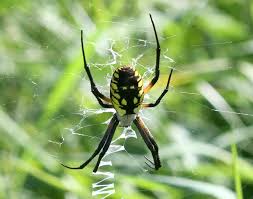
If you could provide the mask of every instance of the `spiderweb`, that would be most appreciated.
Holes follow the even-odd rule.
[[[15,25],[17,20],[36,33],[36,28],[26,25],[35,21],[31,18],[15,16],[10,20],[12,25],[8,31],[17,33],[15,39],[23,51],[22,56],[14,56],[15,61],[22,64],[39,63],[39,67],[30,73],[25,75],[25,69],[19,73],[25,76],[19,77],[14,76],[15,64],[10,56],[6,56],[3,48],[2,60],[6,68],[1,68],[1,80],[8,82],[19,81],[25,83],[29,89],[27,93],[31,97],[33,106],[30,107],[28,121],[39,111],[34,106],[44,107],[48,88],[57,83],[54,77],[74,77],[78,83],[74,86],[73,90],[65,100],[67,108],[56,114],[52,114],[48,121],[48,125],[39,130],[39,135],[34,135],[33,139],[42,137],[42,132],[58,132],[53,135],[48,135],[45,144],[48,154],[54,157],[57,163],[62,162],[76,166],[85,161],[97,146],[115,110],[99,108],[94,97],[90,92],[90,86],[87,76],[81,66],[77,71],[63,72],[67,59],[71,59],[80,53],[79,30],[83,28],[85,35],[85,45],[87,49],[87,60],[96,83],[101,92],[109,97],[109,84],[113,70],[119,66],[128,64],[134,66],[142,74],[146,84],[154,75],[155,54],[156,42],[151,24],[146,11],[138,20],[132,19],[121,20],[116,18],[108,20],[100,20],[95,25],[78,3],[67,6],[76,24],[61,20],[60,14],[55,6],[42,5],[35,22],[55,36],[49,39],[41,40],[42,44],[34,42],[34,35],[24,35]],[[252,155],[253,151],[249,149],[251,145],[249,140],[252,136],[252,122],[253,113],[248,111],[252,100],[252,65],[247,62],[243,62],[238,65],[238,71],[242,77],[239,78],[235,75],[225,75],[225,78],[209,83],[210,75],[225,74],[234,71],[233,64],[224,56],[216,58],[209,51],[209,47],[220,48],[237,48],[241,45],[247,48],[247,42],[241,42],[235,43],[231,40],[199,41],[191,43],[186,51],[179,53],[170,48],[170,44],[179,40],[180,36],[177,31],[163,34],[162,30],[170,17],[164,17],[155,12],[153,16],[162,47],[160,68],[161,74],[159,82],[145,98],[146,102],[154,102],[163,90],[171,67],[175,69],[169,91],[158,107],[141,111],[140,114],[155,137],[166,142],[159,143],[161,160],[165,160],[162,166],[169,170],[172,175],[186,171],[197,177],[202,171],[196,169],[200,163],[210,161],[231,164],[231,156],[227,149],[232,142],[243,143],[239,149],[247,152],[248,156]],[[145,160],[144,156],[148,151],[134,127],[128,128],[118,128],[113,141],[107,153],[103,159],[97,173],[91,175],[95,180],[90,185],[94,197],[108,197],[116,192],[115,184],[121,179],[127,179],[119,173],[129,170],[138,177],[155,179],[159,182],[172,186],[188,189],[217,198],[235,198],[235,194],[228,188],[211,183],[184,179],[175,177],[169,178],[158,176],[152,177],[150,169],[145,166]],[[188,65],[185,62],[188,50],[203,55],[203,48],[206,48],[211,58],[198,61]],[[207,1],[195,3],[194,15],[190,15],[185,22],[190,29],[201,12],[207,6]],[[111,26],[109,30],[94,38],[89,36],[94,34],[96,26]],[[187,1],[182,1],[185,8],[174,2],[170,4],[173,8],[175,13],[187,9]],[[48,64],[46,58],[51,59],[55,50],[59,51],[60,46],[71,46],[67,49],[58,53],[58,57]],[[243,99],[236,103],[225,98],[228,93],[232,95],[241,95]],[[211,123],[210,128],[203,130],[208,117],[217,117],[217,124]],[[218,127],[221,120],[225,123],[223,132],[220,136]],[[23,136],[20,142],[30,147],[29,138]],[[13,99],[7,103],[2,102],[1,106],[6,107],[17,103]],[[197,106],[201,108],[197,114],[190,108]],[[96,162],[96,157],[87,168],[88,172]],[[185,194],[185,199],[194,197],[190,191]],[[136,192],[146,192],[147,187],[141,187]],[[59,105],[55,103],[50,106],[50,110],[56,109]],[[46,65],[51,65],[47,71],[39,71]],[[196,82],[194,86],[189,86],[191,79]],[[216,134],[208,134],[208,138],[203,134],[212,131]],[[217,179],[221,182],[229,186],[223,179]],[[200,115],[190,120],[193,114]],[[122,198],[126,198],[127,192],[122,194]],[[164,122],[162,117],[172,121]],[[22,111],[22,101],[18,107]],[[197,75],[201,81],[195,81]],[[250,104],[243,106],[244,101]],[[144,11],[149,9],[143,5]],[[248,90],[246,94],[241,90]],[[22,115],[16,117],[21,120]],[[221,84],[226,89],[221,89]],[[76,65],[82,65],[81,61]],[[90,55],[91,50],[95,52]],[[2,118],[6,117],[1,113]],[[172,14],[172,18],[177,16]]]
[[[149,38],[145,39],[138,39],[138,37],[121,36],[119,39],[114,35],[109,39],[103,38],[95,43],[87,41],[85,45],[91,45],[102,58],[100,62],[96,62],[88,61],[93,74],[103,74],[102,81],[99,79],[94,80],[98,83],[99,90],[109,96],[109,84],[113,70],[119,66],[129,64],[141,71],[144,79],[150,80],[154,74],[155,51],[156,45],[152,28],[150,25],[146,30],[140,30],[145,34],[149,34]],[[150,168],[146,168],[144,162],[139,161],[130,153],[125,145],[127,139],[131,137],[137,138],[136,133],[132,128],[120,129],[120,134],[116,136],[104,158],[100,165],[99,171],[93,175],[102,177],[100,180],[92,184],[93,191],[92,196],[100,196],[105,198],[116,192],[113,181],[115,177],[114,173],[109,171],[108,166],[113,166],[111,159],[115,152],[124,151],[134,163],[135,167],[140,169],[140,173],[148,172]],[[212,86],[206,82],[202,82],[194,92],[177,89],[172,84],[170,88],[170,92],[167,97],[177,95],[191,103],[203,106],[206,111],[217,113],[222,115],[229,123],[233,123],[237,128],[240,123],[237,116],[242,115],[252,117],[252,114],[244,112],[237,112],[232,109],[218,93],[216,93]],[[206,67],[198,71],[194,71],[194,66],[186,66],[183,68],[171,58],[169,49],[163,47],[161,55],[161,77],[164,83],[172,67],[178,75],[185,75],[196,72],[200,74],[212,70],[217,71],[229,70],[231,69],[226,60],[214,59],[209,63],[205,63]],[[182,149],[176,153],[182,154],[182,159],[184,167],[189,168],[193,170],[198,163],[198,159],[197,150],[188,148],[192,141],[189,132],[176,125],[172,126],[171,131],[175,131],[180,133],[171,136],[175,146]],[[72,135],[85,137],[99,141],[98,137],[90,134],[86,133],[86,129],[90,126],[99,125],[99,123],[93,124],[86,124],[87,117],[98,117],[106,113],[114,113],[114,110],[100,109],[90,109],[86,107],[81,107],[79,114],[82,118],[79,123],[71,128],[66,129]],[[177,110],[157,108],[151,111],[149,110],[141,111],[141,115],[150,126],[156,126],[160,122],[153,118],[153,114],[161,116],[169,112],[171,114],[185,114],[185,112],[181,112]],[[83,91],[89,91],[90,87],[86,74],[81,86]],[[170,155],[175,152],[172,147],[165,147],[161,149],[161,155],[166,156],[167,151],[171,151]],[[231,44],[231,41],[203,44],[206,45],[224,45]],[[156,96],[149,94],[145,96],[145,100],[151,101],[155,101]],[[111,119],[106,118],[101,123],[105,129]],[[234,198],[233,194],[228,191],[224,191],[227,198]],[[168,40],[172,40],[176,35],[165,38],[160,38],[161,42]],[[131,26],[131,21],[126,23],[119,23],[126,28]],[[206,99],[212,105],[203,104],[201,100]],[[116,142],[123,138],[123,143],[117,145]],[[136,54],[127,55],[129,51],[134,51]],[[159,89],[161,93],[163,86],[160,82]],[[83,97],[81,104],[85,104],[86,99]],[[197,48],[202,45],[193,45],[192,48]],[[224,161],[229,161],[227,158],[219,157]],[[146,57],[151,57],[149,61],[145,61]],[[193,133],[198,133],[196,129],[193,129]],[[220,198],[220,194],[216,194],[216,198]],[[215,68],[210,68],[210,65],[215,65]],[[143,157],[141,161],[146,161]],[[180,182],[178,186],[183,186]],[[107,23],[116,23],[111,21]],[[59,144],[65,144],[63,141]],[[172,167],[171,169],[177,169]]]

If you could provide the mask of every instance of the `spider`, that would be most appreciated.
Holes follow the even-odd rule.
[[[156,40],[156,52],[155,75],[149,84],[143,89],[143,81],[141,76],[136,69],[130,66],[123,66],[116,69],[113,73],[110,85],[110,98],[102,94],[97,88],[95,84],[85,57],[83,38],[83,32],[81,29],[81,43],[84,66],[84,68],[88,76],[91,86],[91,91],[94,95],[99,103],[104,108],[114,108],[116,112],[111,119],[107,129],[96,150],[90,158],[78,167],[72,167],[61,164],[65,167],[71,169],[82,169],[85,167],[99,154],[97,162],[94,168],[93,173],[97,172],[100,163],[103,157],[106,153],[109,147],[116,129],[118,125],[123,127],[127,127],[134,123],[139,131],[144,141],[151,152],[154,163],[145,156],[145,157],[152,165],[152,169],[158,170],[161,166],[161,164],[158,152],[158,146],[149,130],[145,125],[138,113],[141,108],[156,107],[168,91],[173,69],[171,69],[167,82],[167,84],[164,90],[154,103],[143,103],[144,95],[147,94],[156,83],[159,78],[160,46],[154,22],[151,14],[149,14]],[[147,162],[146,164],[151,167]]]

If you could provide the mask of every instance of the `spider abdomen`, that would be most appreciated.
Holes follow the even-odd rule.
[[[144,95],[143,90],[143,81],[141,76],[138,72],[138,71],[128,66],[122,66],[124,67],[117,68],[114,72],[111,80],[110,89],[110,96],[113,106],[117,112],[120,116],[135,114],[137,114],[140,110]]]

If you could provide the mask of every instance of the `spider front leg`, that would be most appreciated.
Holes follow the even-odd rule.
[[[98,155],[101,150],[102,149],[103,149],[100,155],[99,156],[97,163],[93,171],[94,172],[96,172],[99,166],[101,160],[105,154],[109,147],[113,136],[117,126],[118,126],[119,121],[118,120],[116,114],[114,114],[113,118],[112,118],[104,135],[97,148],[91,157],[86,161],[84,163],[77,167],[70,167],[63,164],[60,164],[63,166],[69,169],[82,169],[86,166]]]
[[[144,141],[151,152],[151,153],[153,157],[154,163],[153,163],[149,160],[147,160],[153,164],[154,164],[156,170],[158,170],[161,166],[161,164],[158,151],[158,146],[155,141],[152,135],[149,130],[145,125],[142,119],[141,119],[138,115],[134,121],[134,123],[138,129]]]
[[[153,107],[157,106],[168,91],[170,83],[171,78],[173,71],[173,69],[171,69],[170,74],[168,78],[167,84],[166,87],[162,93],[155,102],[156,103],[144,104],[143,102],[142,107],[146,108],[149,107]]]
[[[83,40],[83,32],[81,29],[81,43],[83,59],[84,64],[84,68],[87,74],[90,81],[91,87],[91,91],[94,95],[98,101],[101,106],[105,108],[111,108],[114,106],[112,106],[110,98],[107,97],[100,92],[97,88],[95,84],[92,76],[88,65],[87,64],[85,56]],[[102,101],[104,100],[105,102]],[[108,103],[105,103],[106,102]]]
[[[117,121],[118,122],[115,122],[113,127],[109,134],[105,144],[104,145],[102,152],[100,153],[98,158],[97,163],[93,171],[93,172],[97,172],[98,169],[101,161],[104,156],[109,148],[113,137],[117,126],[119,122],[117,118],[116,117]]]

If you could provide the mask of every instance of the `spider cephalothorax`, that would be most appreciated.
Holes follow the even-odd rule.
[[[120,126],[130,126],[136,115],[139,111],[144,97],[143,83],[142,78],[138,71],[129,66],[122,66],[124,67],[117,68],[114,72],[112,76],[110,87],[110,96],[112,103],[113,106],[117,113],[117,116],[119,120],[120,124]]]
[[[113,108],[117,111],[113,116],[104,135],[97,148],[91,157],[81,165],[77,167],[71,167],[61,164],[65,167],[71,169],[82,169],[89,164],[92,159],[99,154],[98,160],[93,172],[95,172],[98,170],[100,162],[104,156],[108,149],[112,140],[115,130],[118,125],[126,127],[134,123],[152,154],[154,162],[153,162],[146,158],[152,165],[157,171],[161,166],[158,151],[158,147],[152,135],[149,130],[145,125],[138,113],[141,108],[154,107],[158,105],[163,97],[168,91],[169,85],[173,70],[171,70],[166,86],[164,90],[154,103],[143,103],[143,99],[145,94],[154,86],[159,78],[160,46],[152,16],[150,14],[150,17],[154,31],[157,45],[156,52],[155,75],[149,84],[143,89],[143,81],[141,76],[138,71],[133,68],[129,66],[124,66],[116,69],[112,76],[110,87],[110,98],[107,97],[100,92],[97,88],[95,84],[89,68],[87,64],[84,51],[83,38],[83,33],[81,30],[81,42],[84,65],[84,68],[87,73],[91,86],[91,90],[101,106],[105,108]]]

